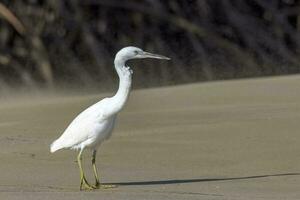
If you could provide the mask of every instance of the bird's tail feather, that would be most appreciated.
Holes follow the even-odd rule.
[[[55,140],[50,146],[50,152],[53,153],[58,150],[62,149],[63,147],[60,145],[59,140],[59,139]]]

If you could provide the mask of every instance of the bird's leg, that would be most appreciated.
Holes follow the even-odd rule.
[[[98,173],[95,161],[96,161],[96,155],[97,151],[95,149],[92,154],[92,163],[95,179],[95,187],[98,188],[99,188],[100,184],[98,176]]]
[[[98,173],[96,165],[96,153],[97,153],[95,149],[92,154],[92,163],[95,179],[95,186],[92,187],[96,188],[105,189],[113,188],[117,187],[115,185],[101,184],[100,183],[98,175]]]
[[[77,160],[80,172],[80,190],[82,190],[82,188],[83,184],[85,188],[88,189],[94,189],[87,181],[85,177],[81,162],[82,160],[82,155],[83,149],[81,149],[77,157]]]

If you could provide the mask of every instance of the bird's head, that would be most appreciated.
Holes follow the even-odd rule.
[[[168,57],[156,54],[153,54],[142,50],[142,49],[135,47],[130,46],[122,49],[116,54],[116,60],[117,58],[122,60],[125,61],[132,59],[150,58],[161,59],[171,60]]]

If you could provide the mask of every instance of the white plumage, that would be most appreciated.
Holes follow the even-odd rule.
[[[97,149],[102,142],[110,137],[116,120],[117,114],[124,106],[128,98],[130,92],[132,79],[132,71],[129,67],[125,65],[127,60],[138,58],[145,58],[168,59],[167,57],[146,52],[136,47],[126,47],[117,52],[114,62],[116,71],[119,77],[119,88],[116,94],[112,97],[104,99],[89,107],[78,115],[70,124],[61,136],[51,144],[50,151],[52,153],[60,149],[68,148],[73,149],[80,150],[78,157],[78,162],[80,170],[81,179],[80,190],[82,187],[83,183],[87,189],[100,188],[100,183],[98,178],[97,171],[95,164],[95,158]],[[85,148],[91,149],[93,153],[93,158],[92,163],[94,168],[94,172],[96,180],[96,185],[92,186],[87,182],[82,169],[81,162],[81,157],[82,153]]]
[[[58,150],[63,148],[80,149],[87,147],[92,148],[90,149],[96,150],[99,144],[106,139],[110,138],[116,117],[116,115],[104,115],[104,110],[109,104],[109,98],[107,98],[91,106],[78,115],[67,128],[60,138],[53,142],[51,146],[51,151],[52,153]]]

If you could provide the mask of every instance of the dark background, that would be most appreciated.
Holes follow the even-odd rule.
[[[300,43],[300,2],[293,0],[141,0],[50,0],[46,1],[38,0],[1,0],[0,8],[0,89],[24,87],[29,88],[58,88],[62,86],[77,88],[95,88],[105,90],[116,86],[117,78],[113,66],[113,59],[116,52],[124,46],[137,46],[147,51],[168,56],[172,58],[171,62],[152,60],[131,61],[129,65],[134,68],[134,87],[147,87],[205,81],[299,73],[300,67],[299,47]]]

